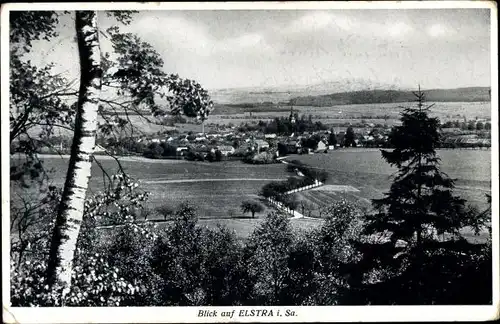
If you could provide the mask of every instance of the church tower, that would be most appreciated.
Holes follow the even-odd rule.
[[[296,120],[294,115],[293,106],[291,106],[290,117],[289,115],[289,120],[291,124],[295,124]]]

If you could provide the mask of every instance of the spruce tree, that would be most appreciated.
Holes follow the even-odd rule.
[[[440,170],[440,159],[435,151],[440,142],[439,119],[428,115],[430,106],[424,106],[425,95],[420,89],[413,93],[416,97],[417,107],[405,108],[401,115],[401,125],[393,128],[388,140],[393,150],[381,150],[383,159],[398,169],[389,191],[380,199],[373,199],[373,205],[377,213],[368,217],[367,231],[371,233],[389,231],[393,244],[399,239],[417,248],[425,240],[436,240],[443,236],[456,238],[460,236],[460,229],[468,225],[473,225],[474,221],[469,218],[466,212],[465,200],[453,195],[454,181]]]
[[[389,191],[380,199],[372,200],[375,212],[365,217],[365,239],[358,242],[358,247],[363,254],[363,258],[353,269],[350,303],[389,304],[419,304],[472,303],[467,297],[456,290],[463,284],[475,285],[485,293],[483,298],[473,303],[483,303],[492,297],[488,281],[481,281],[481,277],[492,272],[488,263],[492,256],[482,244],[470,244],[461,234],[463,227],[470,227],[477,233],[484,228],[489,214],[476,212],[466,205],[466,201],[453,194],[454,181],[440,170],[440,160],[436,150],[440,142],[439,119],[429,116],[429,106],[424,106],[425,95],[420,89],[415,93],[417,108],[405,108],[401,115],[401,125],[394,127],[388,139],[392,149],[381,150],[383,159],[398,168]],[[390,240],[375,240],[381,234]],[[475,277],[479,273],[485,273]]]

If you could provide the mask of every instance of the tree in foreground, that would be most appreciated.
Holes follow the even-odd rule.
[[[252,218],[255,218],[255,213],[259,213],[263,211],[264,210],[263,206],[259,203],[255,201],[243,201],[241,205],[241,211],[244,213],[250,213],[252,214]]]
[[[462,256],[477,250],[462,237],[462,230],[467,227],[477,234],[485,227],[486,215],[473,212],[465,206],[465,200],[453,195],[454,181],[440,170],[440,160],[436,152],[440,140],[438,119],[429,117],[429,106],[424,107],[425,94],[419,90],[415,93],[417,104],[417,108],[406,108],[401,115],[402,125],[394,127],[388,138],[393,150],[382,150],[382,157],[391,165],[398,169],[390,189],[383,198],[372,200],[376,212],[366,217],[365,231],[370,241],[363,245],[365,273],[370,273],[372,277],[368,282],[381,284],[382,289],[375,290],[391,296],[392,300],[371,295],[370,300],[381,303],[385,300],[390,303],[432,303],[437,301],[444,302],[445,298],[439,298],[439,294],[450,289],[448,282],[455,279],[472,261]],[[386,238],[381,242],[373,242],[376,236]],[[402,287],[408,290],[403,298]],[[432,280],[424,279],[431,277],[431,273],[436,274]],[[443,273],[448,273],[451,277],[443,277]]]
[[[368,229],[373,232],[389,231],[393,244],[398,240],[406,241],[410,246],[418,248],[428,240],[436,240],[438,235],[456,238],[460,236],[460,230],[465,226],[472,226],[478,229],[484,224],[484,219],[476,219],[471,215],[466,215],[465,200],[453,195],[454,181],[440,170],[440,159],[437,155],[436,150],[440,142],[439,125],[439,119],[428,117],[429,107],[424,107],[425,94],[419,90],[415,95],[417,99],[417,108],[406,108],[402,114],[402,125],[395,127],[389,137],[389,141],[394,150],[382,150],[382,156],[389,164],[398,168],[396,175],[388,193],[383,198],[373,200],[373,204],[378,213],[368,218],[369,222]]]
[[[59,16],[67,13],[45,12],[12,12],[11,17],[11,114],[11,142],[16,141],[27,158],[25,164],[11,167],[11,180],[22,180],[28,173],[33,179],[44,172],[42,163],[37,158],[39,143],[47,143],[55,127],[67,129],[74,135],[67,175],[55,225],[53,230],[47,270],[48,283],[52,285],[57,282],[69,287],[71,283],[71,261],[83,216],[88,180],[91,174],[91,165],[96,134],[109,137],[124,130],[126,126],[134,128],[128,117],[128,112],[134,112],[151,123],[141,112],[148,109],[154,118],[161,117],[168,112],[194,117],[203,121],[207,117],[213,106],[207,91],[194,81],[180,78],[175,74],[168,75],[163,72],[163,60],[151,46],[133,34],[120,32],[116,25],[102,31],[97,26],[97,11],[78,11],[75,18],[80,64],[80,90],[73,89],[75,82],[68,82],[61,77],[53,75],[52,65],[38,69],[22,58],[23,54],[30,51],[32,41],[42,39],[47,40],[54,36]],[[131,23],[131,11],[108,11],[104,15],[112,16],[124,24]],[[99,34],[106,35],[107,41],[111,43],[114,54],[100,52]],[[101,87],[106,87],[117,94],[117,100],[99,94]],[[167,100],[168,106],[164,109],[154,102],[156,94]],[[72,105],[66,103],[61,97],[78,95],[78,101]],[[29,130],[38,127],[42,129],[39,140],[32,138]],[[126,112],[126,119],[116,111]],[[103,178],[110,178],[104,169]]]
[[[279,213],[272,213],[267,215],[263,223],[253,231],[246,246],[248,276],[251,283],[250,289],[252,298],[251,304],[262,305],[278,305],[283,304],[283,300],[281,296],[285,287],[285,281],[289,273],[288,264],[288,256],[293,245],[294,238],[292,228],[287,215]]]
[[[97,119],[102,77],[101,56],[97,24],[97,11],[78,11],[75,18],[80,60],[80,86],[76,117],[74,137],[66,180],[56,221],[50,250],[47,276],[50,283],[59,281],[67,286],[71,285],[71,276],[72,262],[80,225],[83,216],[86,192],[91,174],[92,155],[95,143],[95,136],[97,128]]]
[[[359,238],[362,228],[361,212],[356,208],[343,200],[324,207],[324,222],[318,227],[295,235],[296,239],[288,259],[289,274],[286,279],[284,293],[282,297],[287,304],[300,305],[336,305],[345,303],[350,293],[350,280],[352,264],[360,259],[360,253],[356,248],[355,243]]]

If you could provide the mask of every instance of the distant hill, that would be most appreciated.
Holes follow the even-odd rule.
[[[407,102],[416,100],[412,91],[400,90],[370,90],[366,91],[355,91],[335,93],[324,95],[316,95],[295,97],[289,100],[289,105],[306,106],[328,106],[350,104],[387,103]],[[491,100],[490,87],[469,87],[467,88],[443,89],[436,89],[424,90],[427,102],[478,102]]]
[[[328,81],[306,85],[287,85],[264,87],[230,88],[226,89],[213,89],[209,91],[210,95],[214,101],[219,104],[244,104],[270,102],[274,103],[287,102],[292,99],[298,97],[327,95],[333,93],[350,92],[354,91],[383,89],[402,90],[408,90],[404,88],[391,84],[381,83],[375,80],[361,79],[358,78],[348,79],[343,78],[335,81]]]

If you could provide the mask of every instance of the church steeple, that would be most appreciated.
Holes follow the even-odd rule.
[[[290,123],[294,124],[296,121],[293,109],[293,106],[291,106],[290,114],[289,119]]]

